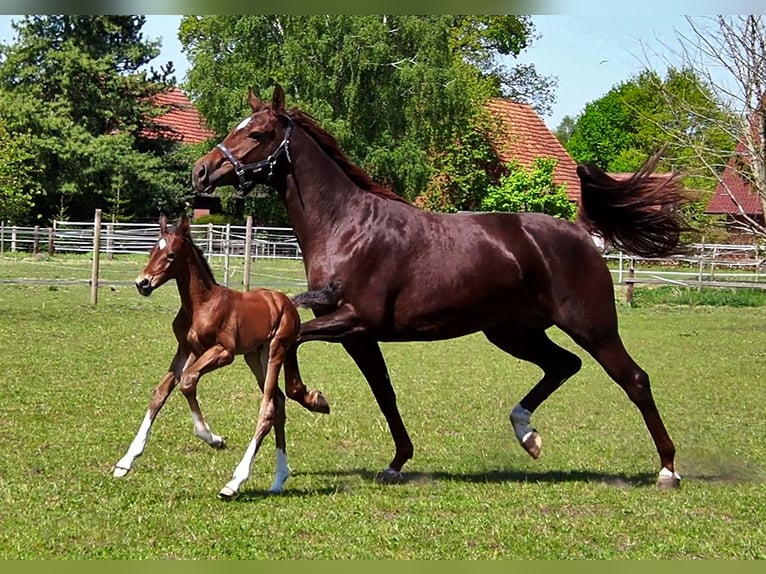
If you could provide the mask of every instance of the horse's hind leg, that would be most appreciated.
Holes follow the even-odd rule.
[[[301,378],[297,358],[298,344],[294,344],[287,350],[284,363],[285,375],[285,391],[288,397],[297,402],[310,411],[325,414],[330,414],[330,406],[323,394],[317,389],[309,390],[303,382]]]
[[[501,326],[484,331],[487,339],[501,349],[520,359],[528,361],[540,367],[543,371],[543,377],[511,411],[510,419],[518,441],[533,458],[539,457],[542,441],[538,431],[530,425],[531,416],[535,409],[568,379],[580,369],[581,361],[578,357],[550,340],[544,330],[521,330],[518,326],[510,327]]]
[[[227,500],[233,498],[243,483],[249,478],[253,462],[263,440],[273,426],[275,431],[277,465],[274,479],[269,492],[282,492],[289,475],[289,468],[287,463],[285,429],[285,397],[276,385],[282,362],[283,349],[279,349],[280,343],[272,341],[271,345],[264,345],[261,350],[245,355],[245,360],[258,381],[263,394],[254,436],[249,444],[243,457],[235,469],[232,478],[219,492],[219,498]]]
[[[675,447],[666,429],[652,395],[649,378],[646,372],[641,369],[629,355],[618,335],[614,336],[591,349],[583,345],[602,366],[609,375],[623,390],[640,411],[649,432],[654,442],[660,458],[661,468],[656,486],[661,488],[676,487],[680,485],[681,477],[674,470]]]

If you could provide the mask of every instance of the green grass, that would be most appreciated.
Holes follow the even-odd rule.
[[[216,452],[194,437],[186,401],[179,392],[171,396],[157,422],[145,453],[125,480],[112,478],[111,469],[136,432],[152,389],[164,374],[174,350],[170,324],[177,307],[177,291],[170,285],[143,299],[131,287],[101,290],[98,307],[88,306],[88,286],[0,285],[0,518],[0,559],[31,558],[630,558],[766,558],[766,408],[763,377],[766,351],[766,307],[619,307],[621,331],[628,349],[652,378],[655,398],[678,450],[677,464],[684,486],[673,493],[654,489],[658,458],[636,409],[595,363],[558,332],[553,336],[585,359],[583,370],[540,407],[532,420],[543,436],[543,455],[532,461],[515,442],[507,419],[508,411],[540,378],[537,368],[503,354],[478,335],[443,342],[383,344],[401,411],[416,448],[403,485],[383,486],[372,480],[394,453],[387,427],[363,378],[339,345],[311,342],[300,349],[302,375],[309,386],[321,388],[333,406],[331,416],[316,415],[288,402],[288,452],[293,473],[282,496],[266,495],[274,467],[273,442],[269,436],[238,499],[226,504],[216,498],[252,436],[260,395],[243,361],[202,378],[199,401],[214,431],[227,437],[229,449]],[[0,262],[0,274],[18,278],[13,261]]]
[[[656,305],[676,305],[691,306],[695,305],[710,306],[755,307],[766,305],[766,290],[750,288],[704,287],[656,286],[635,288],[632,306],[641,307]]]

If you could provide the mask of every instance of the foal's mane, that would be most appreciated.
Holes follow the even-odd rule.
[[[287,116],[307,132],[317,143],[324,152],[331,158],[358,187],[385,198],[405,203],[409,203],[408,201],[391,190],[373,181],[368,174],[350,160],[341,150],[335,137],[319,125],[313,117],[295,106],[287,111]]]
[[[183,238],[184,243],[188,244],[199,263],[199,265],[209,276],[214,283],[218,284],[216,280],[211,267],[202,250],[193,240],[191,234],[186,234]],[[178,233],[177,225],[167,230],[172,233]]]

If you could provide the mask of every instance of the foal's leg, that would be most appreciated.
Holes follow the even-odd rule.
[[[257,379],[263,395],[254,437],[249,444],[243,457],[235,469],[232,478],[219,492],[219,498],[230,499],[235,496],[241,486],[249,477],[253,461],[265,437],[273,425],[275,429],[277,464],[274,480],[270,488],[271,492],[282,492],[286,481],[289,476],[289,469],[287,463],[285,433],[285,399],[278,387],[278,377],[282,364],[284,349],[279,341],[274,338],[269,346],[264,345],[261,350],[245,355],[245,360]]]
[[[330,406],[323,394],[317,389],[309,390],[303,382],[301,377],[297,359],[297,354],[298,344],[293,344],[286,352],[284,365],[285,373],[285,391],[288,397],[297,402],[309,411],[326,414],[330,414]]]
[[[544,330],[522,330],[516,325],[515,327],[499,327],[485,331],[488,340],[501,349],[520,359],[528,361],[540,367],[543,371],[543,377],[511,411],[510,419],[518,441],[533,458],[539,458],[542,441],[538,431],[530,425],[531,416],[535,409],[568,379],[580,369],[581,361],[578,357],[550,340]]]
[[[147,411],[141,424],[125,455],[114,465],[113,476],[118,477],[123,477],[131,470],[134,460],[143,453],[151,431],[152,424],[177,382],[186,364],[194,358],[182,351],[180,345],[171,363],[169,371],[154,390]]]
[[[180,387],[190,406],[195,433],[197,436],[213,448],[222,449],[226,447],[225,439],[211,431],[201,412],[197,398],[197,385],[200,377],[204,374],[233,363],[234,355],[221,345],[215,345],[206,351],[187,368],[183,372],[180,378]]]

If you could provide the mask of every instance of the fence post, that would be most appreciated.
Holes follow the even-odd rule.
[[[213,224],[208,222],[207,231],[207,257],[209,261],[212,257],[213,253]]]
[[[40,229],[39,225],[35,225],[33,235],[33,242],[32,251],[33,255],[37,255],[39,252]]]
[[[15,225],[14,225],[11,230],[11,244],[10,251],[12,252],[16,252],[17,233],[17,229]]]
[[[3,221],[4,222],[0,222],[0,256],[4,255],[5,245],[5,222]]]
[[[626,293],[626,302],[632,305],[634,294],[635,265],[635,261],[632,256],[630,259],[630,265],[628,273],[628,277]]]
[[[53,256],[55,252],[54,235],[55,237],[55,220],[52,227],[48,228],[48,255]]]
[[[114,250],[114,239],[113,235],[114,231],[114,224],[106,224],[106,232],[107,236],[106,241],[106,247],[107,259],[111,261],[114,257],[113,248]]]
[[[91,305],[96,305],[98,298],[99,259],[100,253],[100,242],[101,220],[101,209],[96,209],[94,219],[93,242],[93,258],[91,278],[90,301]]]
[[[231,224],[227,223],[225,227],[224,248],[224,286],[229,287],[229,275],[230,253],[230,236]]]
[[[248,215],[246,222],[246,232],[245,241],[244,260],[243,283],[243,288],[245,291],[249,290],[250,286],[251,256],[253,228],[253,220],[252,215]]]

